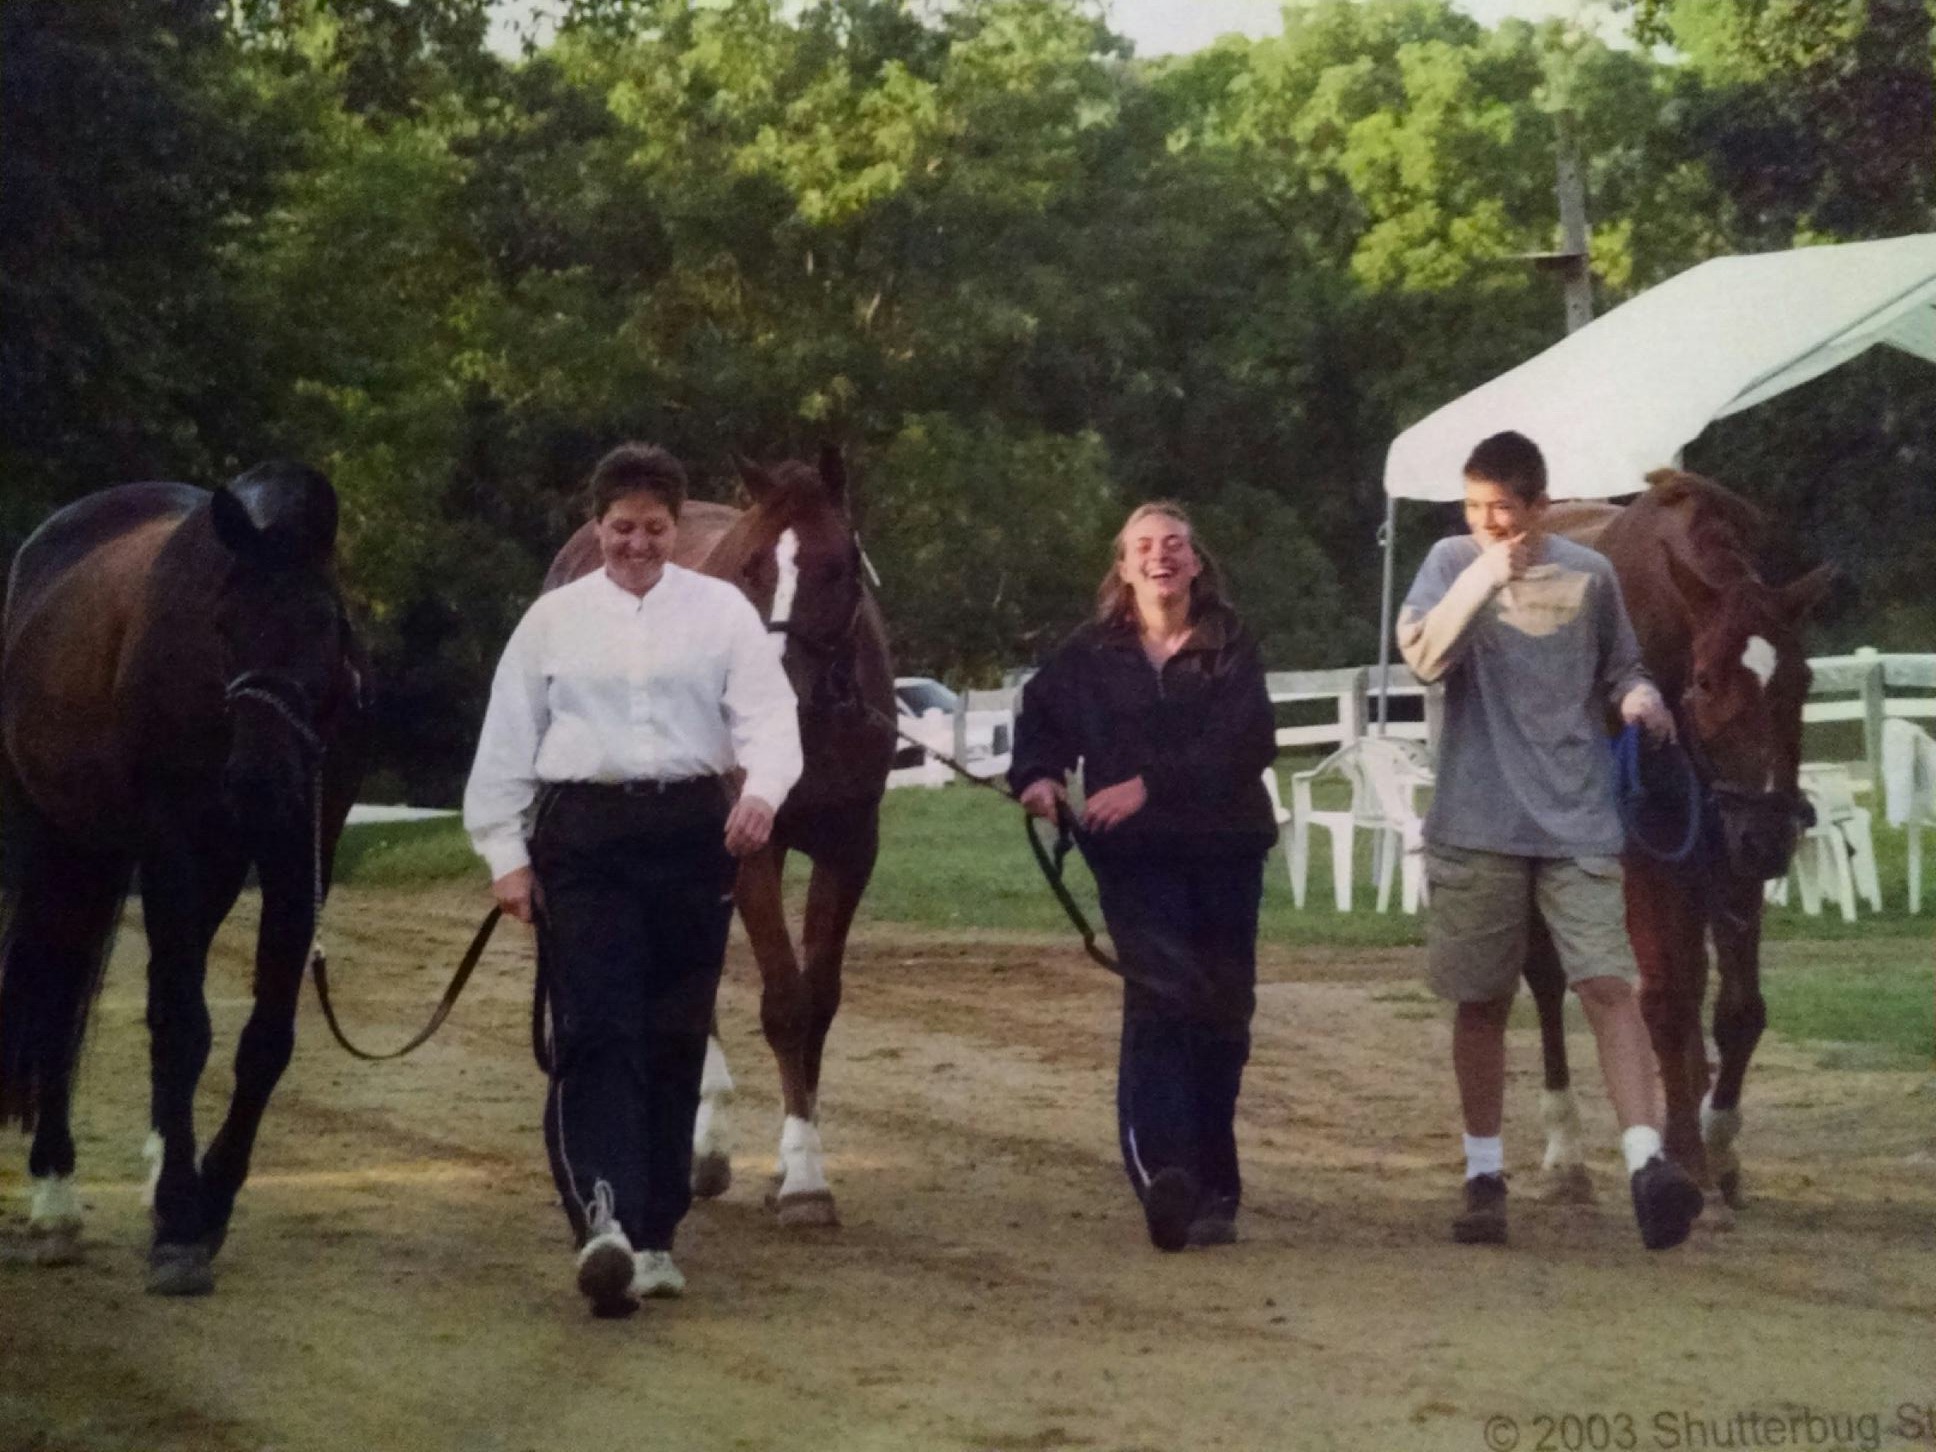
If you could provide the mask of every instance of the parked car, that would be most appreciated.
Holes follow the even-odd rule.
[[[900,730],[928,746],[951,757],[956,756],[955,718],[961,706],[959,695],[940,682],[928,677],[900,677],[895,684]],[[1013,719],[1010,710],[969,710],[966,720],[966,743],[959,762],[975,777],[992,777],[1006,770],[1009,759]],[[904,740],[897,749],[889,785],[941,785],[950,778],[949,768],[930,757],[923,747]]]

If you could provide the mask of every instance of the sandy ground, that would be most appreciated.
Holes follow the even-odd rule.
[[[779,1123],[772,1068],[758,1035],[754,973],[736,938],[721,1010],[738,1078],[739,1177],[725,1199],[695,1209],[678,1247],[691,1292],[616,1323],[584,1315],[538,1141],[541,1082],[527,1055],[525,946],[507,930],[445,1032],[411,1060],[371,1068],[340,1053],[307,1000],[296,1059],[277,1093],[210,1299],[166,1302],[144,1295],[138,1148],[146,1115],[139,934],[125,934],[99,1010],[80,1100],[81,1176],[91,1215],[85,1263],[66,1269],[0,1264],[0,1449],[75,1452],[265,1449],[1116,1449],[1545,1449],[1936,1445],[1936,1095],[1929,1073],[1825,1069],[1838,1056],[1770,1039],[1751,1077],[1744,1147],[1752,1199],[1737,1228],[1649,1257],[1634,1234],[1603,1099],[1588,1092],[1599,1208],[1538,1203],[1535,1043],[1516,1028],[1507,1151],[1517,1181],[1511,1249],[1455,1248],[1443,1233],[1459,1177],[1443,1018],[1416,986],[1414,954],[1268,951],[1240,1130],[1249,1181],[1241,1245],[1166,1257],[1151,1250],[1115,1158],[1112,1114],[1115,993],[1065,940],[937,936],[874,928],[859,935],[828,1060],[822,1120],[844,1223],[837,1231],[783,1232],[760,1204]],[[480,909],[475,893],[345,891],[328,914],[343,1013],[366,1042],[395,1043],[428,1010]],[[202,1124],[212,1130],[245,1000],[245,911],[221,939],[210,982],[218,1037]],[[24,1171],[9,1152],[6,1233],[20,1233]]]

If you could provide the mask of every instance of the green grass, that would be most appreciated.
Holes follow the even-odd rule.
[[[1788,908],[1769,908],[1765,921],[1771,946],[1764,975],[1772,1024],[1790,1038],[1879,1045],[1886,1054],[1927,1062],[1936,1028],[1932,1006],[1931,943],[1936,917],[1910,918],[1904,908],[1905,858],[1902,834],[1879,824],[1874,831],[1886,910],[1846,925],[1834,909],[1809,919],[1793,894]],[[962,931],[1072,932],[1023,842],[1020,812],[990,792],[955,785],[891,792],[883,809],[881,858],[863,910],[863,920]],[[1362,845],[1356,869],[1356,911],[1342,915],[1333,910],[1328,855],[1319,834],[1305,910],[1294,909],[1282,854],[1274,851],[1267,865],[1260,933],[1266,944],[1370,948],[1423,946],[1423,918],[1374,911],[1369,883],[1369,849]],[[338,878],[345,882],[408,885],[468,877],[482,884],[484,871],[454,817],[431,821],[363,826],[347,832],[338,856]],[[1071,858],[1067,876],[1091,923],[1101,926],[1092,882],[1078,856]],[[789,881],[797,893],[805,876],[796,869]],[[1805,951],[1811,941],[1823,945],[1819,958]]]
[[[1936,999],[1932,995],[1932,953],[1929,933],[1912,937],[1878,938],[1850,951],[1842,948],[1815,959],[1793,945],[1781,945],[1768,954],[1762,977],[1770,1024],[1787,1038],[1837,1045],[1823,1060],[1834,1067],[1912,1067],[1929,1064],[1936,1049]],[[1860,1045],[1877,1052],[1850,1053],[1843,1045]]]
[[[403,822],[363,824],[345,830],[335,856],[336,882],[381,885],[415,885],[471,877],[483,884],[487,874],[482,860],[474,853],[456,816]]]

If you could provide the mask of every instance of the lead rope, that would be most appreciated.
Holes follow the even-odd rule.
[[[386,1052],[370,1052],[349,1040],[333,1008],[328,979],[327,955],[321,937],[321,915],[325,897],[323,864],[322,803],[322,769],[319,761],[312,778],[312,938],[308,965],[314,979],[317,998],[328,1027],[338,1044],[354,1057],[372,1063],[404,1057],[427,1042],[445,1022],[486,949],[503,910],[494,904],[486,913],[442,997],[424,1027],[401,1046]]]
[[[1035,828],[1035,818],[1024,810],[1023,823],[1031,852],[1050,890],[1082,940],[1085,953],[1100,966],[1120,975],[1127,976],[1119,961],[1098,945],[1098,934],[1070,892],[1064,879],[1064,863],[1071,849],[1077,845],[1074,818],[1065,803],[1058,808],[1054,843],[1045,847]],[[1018,798],[993,782],[973,775],[960,762],[911,735],[873,705],[863,702],[867,712],[892,730],[898,739],[916,746],[946,766],[968,784],[994,793],[1005,801],[1020,806]]]

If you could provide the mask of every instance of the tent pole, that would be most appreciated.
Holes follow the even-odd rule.
[[[1379,656],[1378,703],[1376,736],[1383,737],[1386,733],[1389,703],[1390,659],[1393,631],[1395,524],[1396,497],[1388,495],[1385,519],[1378,536],[1383,552]]]

